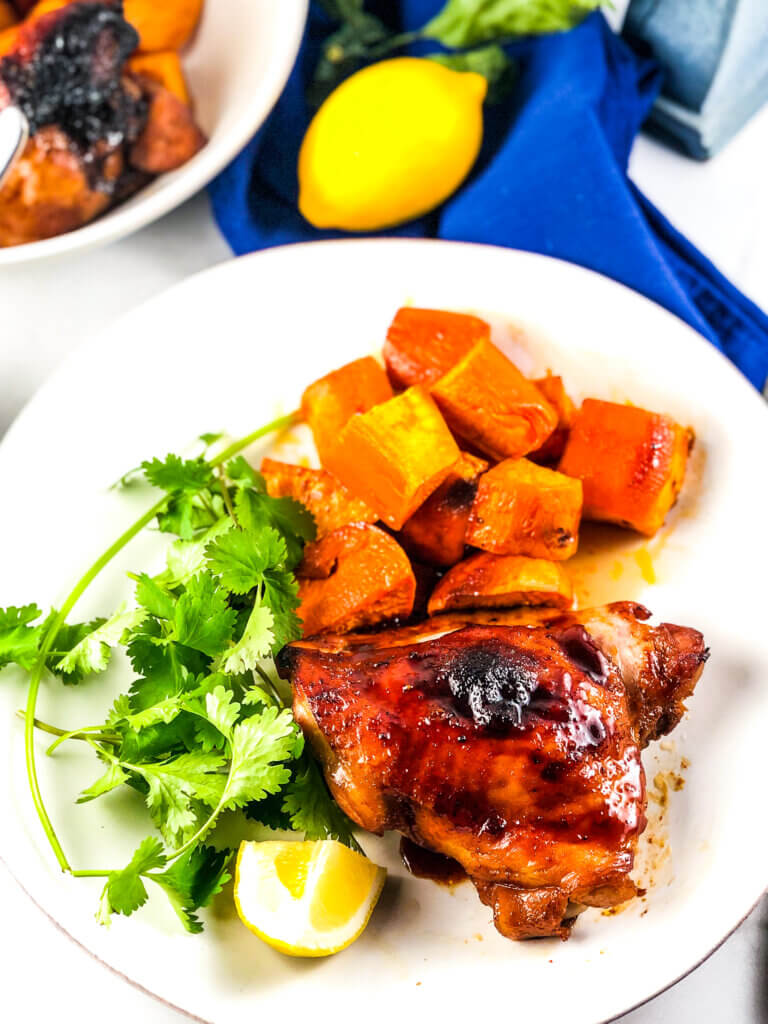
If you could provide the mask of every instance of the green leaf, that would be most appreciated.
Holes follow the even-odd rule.
[[[465,48],[510,37],[551,33],[569,29],[577,24],[588,14],[599,7],[601,0],[448,0],[444,7],[422,29],[420,35],[437,40],[448,47]]]
[[[270,608],[262,605],[255,605],[251,613],[242,636],[226,653],[221,666],[226,673],[237,674],[254,670],[257,664],[270,653],[275,642],[274,624],[275,618]]]
[[[290,572],[271,571],[266,575],[264,599],[272,610],[274,618],[273,632],[274,636],[271,652],[274,656],[288,643],[300,638],[302,634],[302,623],[295,611],[299,607],[298,584]]]
[[[265,527],[257,531],[241,529],[232,530],[211,542],[206,552],[209,568],[220,577],[222,586],[232,593],[242,595],[262,585],[267,569],[284,565],[286,557],[286,548],[284,540],[273,528]]]
[[[286,546],[286,555],[283,559],[284,567],[293,568],[302,560],[304,544],[315,539],[316,528],[313,516],[305,506],[291,498],[275,498],[242,488],[235,496],[235,509],[238,521],[245,531],[256,536],[269,527],[276,531],[282,536]]]
[[[197,827],[198,815],[193,800],[212,807],[217,805],[224,791],[226,777],[221,771],[226,761],[221,753],[191,752],[158,764],[123,764],[124,768],[137,772],[147,784],[146,802],[154,822],[169,845],[176,847],[192,834]]]
[[[172,589],[186,582],[204,568],[206,548],[213,539],[232,528],[233,522],[229,516],[224,516],[193,540],[178,540],[170,545],[166,553],[166,572],[155,578],[157,582]]]
[[[195,911],[208,905],[230,879],[227,867],[232,855],[230,850],[219,851],[212,847],[198,845],[179,857],[161,874],[151,874],[151,879],[165,890],[172,906],[187,931],[197,933],[202,931],[202,925]]]
[[[163,628],[157,620],[151,618],[144,621],[128,640],[126,649],[135,672],[144,678],[135,682],[131,692],[133,710],[140,710],[153,704],[163,697],[180,691],[188,675],[199,676],[206,671],[209,660],[203,653],[181,644],[168,641]]]
[[[295,747],[296,726],[289,710],[272,707],[237,724],[232,732],[230,773],[223,796],[224,806],[234,809],[278,791],[291,776],[284,763],[292,758]]]
[[[196,493],[180,492],[170,498],[164,511],[159,512],[157,516],[158,528],[163,532],[175,534],[184,540],[190,540],[216,523],[227,512],[220,494],[204,490]]]
[[[147,615],[143,609],[126,609],[123,604],[112,617],[85,636],[63,657],[56,663],[55,670],[72,675],[80,673],[84,675],[101,672],[107,668],[111,657],[111,648],[123,640],[127,633],[137,627]]]
[[[501,98],[514,81],[516,65],[500,46],[492,44],[470,51],[452,54],[442,53],[428,55],[430,59],[454,70],[464,72],[471,71],[482,75],[487,79],[489,86],[488,101],[493,102]]]
[[[200,573],[189,581],[184,592],[177,601],[174,612],[174,639],[180,643],[213,657],[222,653],[229,645],[237,613],[228,606],[226,594],[209,573]]]
[[[364,12],[355,0],[334,0],[335,16],[343,22],[340,28],[328,37],[323,47],[322,54],[316,66],[313,79],[307,91],[307,98],[311,107],[318,107],[343,80],[361,68],[371,57],[374,52],[391,38],[392,32],[376,17]]]
[[[240,706],[234,699],[232,692],[223,686],[218,686],[205,696],[205,712],[210,723],[227,739],[231,738],[233,728],[239,716]]]
[[[320,771],[313,759],[307,753],[302,759],[302,769],[296,772],[285,787],[282,809],[287,816],[292,829],[304,833],[306,840],[335,839],[354,849],[360,848],[353,834],[353,824],[332,798]],[[258,813],[258,804],[254,810]]]
[[[77,799],[76,803],[84,803],[99,797],[111,791],[128,780],[128,776],[123,770],[117,762],[109,762],[105,773],[89,787],[81,792]]]
[[[225,471],[227,478],[235,482],[239,485],[249,487],[260,493],[266,493],[266,485],[263,476],[254,469],[242,455],[238,455],[225,465]]]
[[[213,469],[201,458],[183,460],[175,454],[170,454],[162,461],[156,458],[142,462],[141,467],[149,483],[170,493],[175,492],[194,493],[209,487],[214,481]]]
[[[48,655],[46,659],[46,668],[53,674],[60,678],[65,685],[75,685],[82,681],[86,673],[78,667],[72,672],[65,672],[59,665],[61,659],[89,635],[107,622],[105,618],[97,618],[87,623],[71,624],[65,623],[60,627],[55,640],[56,651]],[[52,610],[46,621],[45,628],[53,619],[55,614]]]
[[[31,669],[35,661],[43,633],[43,625],[32,626],[31,624],[41,617],[42,611],[35,603],[20,607],[13,606],[0,610],[0,668],[13,663],[27,670]]]
[[[173,619],[175,607],[175,598],[156,581],[151,578],[145,573],[141,573],[138,578],[135,594],[137,603],[152,615],[167,620]]]
[[[165,867],[166,859],[161,842],[155,838],[147,838],[140,844],[129,863],[124,869],[111,872],[104,887],[97,916],[100,923],[109,924],[111,913],[116,913],[128,916],[145,904],[148,895],[140,875],[154,868]]]

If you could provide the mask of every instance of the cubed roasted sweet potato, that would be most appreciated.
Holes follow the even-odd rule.
[[[17,24],[19,17],[13,5],[7,0],[0,0],[0,31],[7,29]]]
[[[325,458],[325,465],[351,492],[369,505],[387,525],[397,530],[447,477],[460,458],[460,451],[437,407],[427,392],[419,387],[413,387],[364,413],[352,417]]]
[[[126,20],[136,28],[140,37],[139,49],[144,52],[149,52],[180,49],[189,41],[199,22],[203,6],[203,0],[124,0],[124,13]]]
[[[481,477],[468,524],[466,538],[468,544],[496,554],[516,554],[559,561],[569,558],[576,552],[582,507],[582,490],[580,481],[523,459],[509,459],[498,464]]]
[[[383,353],[386,367],[391,381],[396,388],[405,388],[415,385],[431,386],[480,340],[490,340],[490,326],[479,318],[471,315],[438,310],[403,307],[397,313],[388,331]]]
[[[676,500],[684,479],[688,455],[693,442],[692,432],[676,423],[672,418],[636,407],[587,398],[576,414],[559,468],[563,472],[582,481],[584,493],[584,518],[611,522],[651,536],[659,529]]]
[[[432,386],[431,392],[452,431],[482,453],[496,459],[520,457],[540,447],[557,427],[558,415],[533,382],[524,377],[513,363],[492,343],[484,340],[478,343]]]
[[[513,555],[507,556],[481,552],[460,562],[445,574],[435,588],[428,604],[428,613],[432,615],[446,610],[471,608],[510,607],[521,605],[545,605],[564,609],[571,607],[573,598],[571,581],[561,566],[554,561]]]
[[[151,53],[136,53],[127,60],[127,67],[134,75],[147,77],[163,86],[183,103],[190,106],[190,96],[180,58],[176,51],[170,50]]]
[[[0,31],[0,59],[10,53],[16,46],[19,35],[19,26],[13,25]]]
[[[297,612],[303,623],[305,636],[326,632],[343,632],[397,618],[407,618],[412,612],[416,588],[416,581],[409,561],[404,551],[389,534],[371,524],[353,524],[339,528],[305,547],[303,562],[298,570],[300,607]]]
[[[404,524],[398,537],[408,553],[413,557],[434,566],[445,567],[453,565],[463,557],[467,524],[477,487],[478,478],[489,467],[486,461],[463,452],[461,458],[444,482],[438,487]]]
[[[284,463],[270,458],[264,458],[261,465],[261,473],[264,477],[269,495],[275,497],[291,497],[307,507],[314,517],[317,529],[317,539],[343,526],[353,523],[374,523],[378,517],[364,502],[356,498],[328,471]]]
[[[539,463],[554,464],[558,462],[564,450],[574,412],[574,404],[565,389],[562,377],[548,374],[545,378],[534,379],[534,383],[557,413],[558,419],[557,427],[540,448],[530,454],[529,458]]]
[[[174,170],[187,162],[205,145],[206,139],[195,121],[190,107],[162,85],[144,76],[141,87],[150,100],[147,121],[141,134],[131,148],[129,158],[131,165],[135,168],[150,174],[161,174]]]
[[[393,393],[385,372],[378,362],[372,357],[368,356],[350,362],[313,382],[303,393],[301,407],[303,417],[310,427],[321,462],[325,465],[327,455],[338,443],[340,433],[354,414],[366,412],[378,404],[390,399]]]
[[[24,244],[55,236],[82,226],[106,209],[110,201],[109,192],[92,187],[81,157],[73,149],[70,138],[55,126],[45,126],[32,136],[0,188],[0,247]],[[123,167],[120,160],[116,167]]]

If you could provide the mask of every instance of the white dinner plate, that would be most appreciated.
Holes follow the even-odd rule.
[[[40,260],[105,244],[134,232],[166,214],[206,186],[226,166],[258,130],[274,106],[293,67],[300,44],[309,0],[206,0],[198,29],[182,58],[197,120],[209,140],[199,153],[179,169],[160,176],[123,203],[83,227],[46,240],[0,249],[0,266]]]
[[[493,1017],[593,1024],[620,1014],[668,986],[704,959],[746,915],[768,883],[764,745],[768,727],[768,647],[765,642],[765,611],[768,412],[755,391],[713,347],[670,314],[604,277],[544,257],[493,248],[435,242],[378,240],[323,243],[274,250],[236,261],[197,276],[141,307],[73,354],[27,406],[0,446],[4,501],[0,513],[0,605],[30,601],[55,605],[81,570],[149,503],[148,494],[107,490],[122,472],[144,458],[186,448],[204,430],[242,434],[297,404],[304,385],[335,366],[379,347],[395,309],[405,303],[482,312],[493,319],[496,341],[509,348],[525,372],[561,371],[572,394],[634,401],[694,426],[698,440],[681,500],[661,535],[649,543],[616,531],[603,576],[590,575],[589,556],[579,571],[594,600],[625,596],[644,600],[659,619],[701,628],[713,652],[687,716],[669,740],[646,751],[651,819],[639,873],[649,892],[620,914],[584,913],[569,941],[510,942],[496,933],[469,883],[450,890],[409,877],[399,861],[395,836],[362,838],[366,851],[391,871],[385,893],[364,936],[346,952],[323,961],[296,962],[268,949],[238,922],[226,897],[206,914],[206,933],[188,937],[160,901],[104,930],[94,920],[100,882],[61,876],[27,795],[20,722],[13,717],[26,695],[21,673],[5,672],[0,684],[0,854],[31,897],[81,945],[139,986],[206,1021],[228,1024],[254,1019],[376,1022],[424,1014],[448,1024]],[[61,840],[76,868],[102,868],[123,865],[149,824],[139,799],[129,791],[77,806],[73,798],[99,774],[92,756],[73,743],[48,759],[39,745],[41,784]],[[98,721],[130,676],[120,663],[78,689],[45,683],[39,716],[68,728]],[[109,611],[132,592],[124,571],[160,567],[161,540],[155,532],[135,540],[76,608],[77,618]]]

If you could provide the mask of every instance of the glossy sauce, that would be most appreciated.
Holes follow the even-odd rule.
[[[459,863],[446,856],[421,847],[403,835],[400,841],[400,855],[404,864],[410,873],[416,877],[431,880],[439,884],[450,886],[460,883],[467,878],[466,873]]]

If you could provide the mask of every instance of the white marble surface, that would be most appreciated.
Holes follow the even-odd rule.
[[[127,309],[194,272],[226,259],[230,253],[212,223],[204,197],[199,197],[159,223],[110,248],[42,266],[0,270],[0,436],[35,389],[77,343]],[[754,120],[725,152],[708,164],[695,164],[642,137],[636,145],[630,170],[649,197],[753,299],[768,309],[768,191],[764,185],[768,158],[768,110]],[[78,948],[37,909],[0,865],[0,904],[4,926],[0,930],[0,1020],[13,1024],[51,1020],[84,1024],[141,1021],[145,1024],[178,1024],[187,1019],[131,987]],[[768,982],[766,978],[768,905],[765,901],[709,961],[668,992],[623,1018],[625,1024],[698,1024],[702,1021],[727,1021],[731,1024],[768,1023]],[[306,1017],[305,1011],[286,1009],[287,1016]]]

